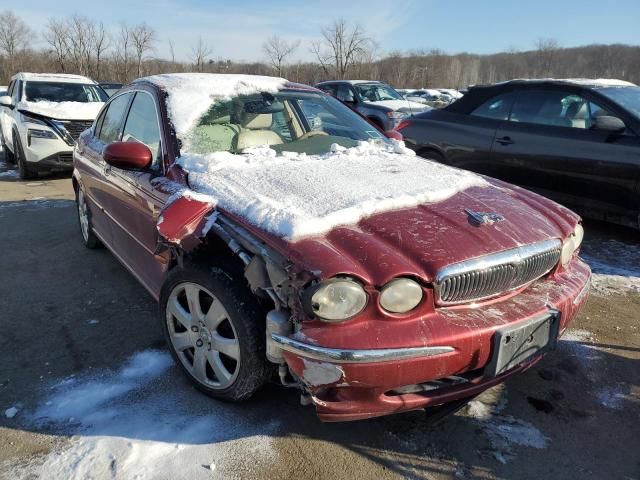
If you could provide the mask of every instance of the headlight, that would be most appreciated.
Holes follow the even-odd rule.
[[[393,313],[405,313],[415,308],[421,302],[423,294],[421,286],[416,282],[410,279],[404,278],[399,278],[389,282],[382,288],[380,296],[380,305],[386,310]]]
[[[579,248],[582,242],[584,235],[584,231],[582,225],[578,224],[570,235],[563,244],[561,254],[561,261],[562,265],[566,265],[570,261],[574,254]]]
[[[307,307],[318,317],[322,320],[329,322],[337,322],[349,319],[361,312],[367,304],[367,295],[362,286],[353,280],[346,278],[335,278],[308,289],[305,293]]]
[[[20,113],[21,121],[23,123],[29,123],[39,125],[49,126],[48,125],[44,120],[22,113]]]
[[[28,129],[28,136],[32,138],[53,139],[57,138],[54,132],[50,130],[44,130]]]
[[[390,111],[386,113],[389,118],[394,119],[401,119],[405,118],[409,116],[409,114],[404,112],[398,111]]]

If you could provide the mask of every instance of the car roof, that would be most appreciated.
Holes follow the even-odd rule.
[[[19,72],[11,78],[14,80],[32,81],[51,82],[76,83],[88,84],[98,84],[93,80],[84,76],[72,74],[39,73]]]
[[[467,93],[461,98],[444,108],[444,110],[461,113],[468,113],[480,104],[498,94],[522,87],[530,87],[534,88],[555,86],[572,87],[578,89],[583,88],[588,88],[592,89],[610,87],[622,88],[635,87],[634,83],[613,79],[562,79],[545,78],[541,79],[516,79],[492,84],[478,85],[470,86]]]
[[[384,82],[372,80],[328,80],[330,81],[325,81],[317,83],[316,85],[330,84],[339,83],[355,85],[358,84],[381,84]]]

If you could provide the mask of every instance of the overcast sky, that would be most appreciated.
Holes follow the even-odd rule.
[[[173,39],[178,59],[187,60],[192,46],[200,34],[213,49],[212,58],[252,61],[263,59],[261,44],[272,34],[302,41],[296,53],[297,58],[310,59],[309,44],[332,19],[341,17],[351,22],[357,22],[378,41],[384,51],[440,48],[450,53],[463,52],[490,53],[512,48],[523,50],[531,49],[538,38],[554,38],[563,46],[573,46],[595,43],[615,43],[640,44],[640,0],[581,1],[539,0],[532,2],[513,0],[458,0],[454,2],[441,0],[325,0],[308,3],[279,0],[229,0],[221,1],[189,0],[104,0],[100,1],[58,0],[23,0],[11,3],[11,8],[36,30],[40,30],[51,16],[57,18],[78,13],[103,22],[112,30],[124,19],[129,23],[145,22],[157,30],[156,56],[169,57],[168,39]]]

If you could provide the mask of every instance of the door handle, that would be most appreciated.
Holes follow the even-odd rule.
[[[510,145],[514,143],[516,143],[508,136],[503,136],[505,137],[497,138],[496,141],[502,145]]]

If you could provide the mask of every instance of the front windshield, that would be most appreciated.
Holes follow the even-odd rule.
[[[193,130],[186,136],[184,150],[191,153],[204,154],[219,152],[242,153],[248,149],[267,145],[278,152],[297,152],[312,155],[330,152],[333,144],[337,144],[347,148],[355,146],[361,141],[374,140],[386,143],[386,138],[375,128],[353,111],[331,96],[318,93],[289,90],[274,94],[264,93],[236,97],[230,100],[215,102]]]
[[[366,101],[372,102],[388,100],[401,100],[404,98],[390,86],[383,84],[355,84],[354,86],[359,95]]]
[[[602,88],[598,89],[598,92],[604,95],[628,111],[637,118],[640,118],[640,87],[612,87],[610,88]]]
[[[35,102],[41,101],[60,102],[79,102],[83,103],[96,102],[105,102],[108,98],[106,93],[100,88],[95,85],[75,83],[27,81],[25,85],[25,100]]]

